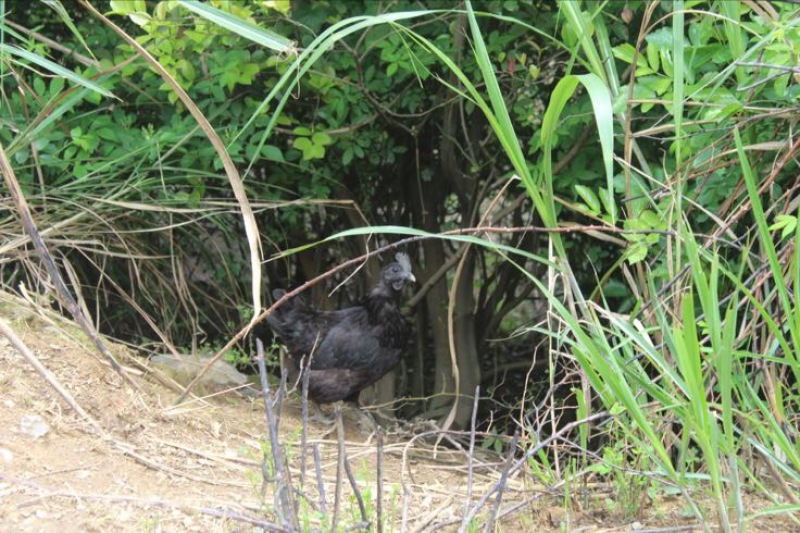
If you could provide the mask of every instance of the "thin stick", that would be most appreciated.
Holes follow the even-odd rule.
[[[306,466],[307,442],[308,410],[308,388],[310,376],[310,364],[305,364],[302,369],[301,413],[301,453],[300,476],[300,488],[304,487]]]
[[[285,368],[281,368],[281,376],[280,383],[277,396],[275,402],[276,419],[278,427],[280,427],[280,422],[282,414],[283,402],[286,395],[288,374],[287,370]]]
[[[402,512],[401,529],[401,533],[406,533],[408,529],[408,517],[409,495],[410,491],[403,478],[402,485],[403,496],[402,499]]]
[[[319,341],[321,332],[317,332],[315,340],[310,353],[301,359],[301,412],[301,463],[300,484],[301,488],[304,487],[305,478],[307,446],[308,408],[308,395],[311,366],[312,360]],[[288,358],[293,357],[289,353]]]
[[[488,519],[484,527],[484,533],[489,533],[490,530],[495,521],[502,499],[502,494],[505,488],[506,483],[513,461],[519,438],[519,430],[516,430],[509,449],[508,459],[505,467],[498,482],[497,495]]]
[[[470,438],[468,458],[467,493],[464,504],[463,515],[463,519],[459,531],[465,531],[468,524],[467,520],[468,516],[469,505],[471,500],[473,483],[474,449],[476,430],[476,422],[480,389],[480,385],[476,385],[471,421]]]
[[[344,468],[345,449],[344,436],[344,430],[341,412],[341,402],[337,402],[335,409],[334,407],[337,432],[338,451],[335,494],[334,505],[334,509],[331,527],[331,531],[336,531],[338,524],[341,500],[342,482],[342,472]]]
[[[299,522],[292,504],[293,493],[288,484],[288,469],[284,470],[281,458],[281,446],[279,440],[278,430],[272,410],[269,387],[264,359],[263,343],[260,339],[256,339],[257,355],[256,359],[258,364],[265,410],[265,418],[273,461],[275,476],[277,483],[275,489],[275,510],[284,526],[291,530],[299,530]]]
[[[347,476],[357,500],[359,507],[362,519],[362,521],[367,522],[368,520],[365,505],[360,491],[358,488],[357,483],[352,471],[349,460],[348,460],[346,454],[344,457],[344,465]]]
[[[320,455],[318,443],[314,443],[312,446],[314,461],[317,484],[318,488],[320,509],[323,515],[327,514],[325,495],[325,489],[322,472]]]
[[[383,533],[383,481],[382,477],[383,463],[383,430],[379,426],[377,430],[376,443],[377,450],[376,455],[376,464],[377,486],[376,490],[377,494],[376,509],[376,533]]]

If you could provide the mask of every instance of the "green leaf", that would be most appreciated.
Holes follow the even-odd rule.
[[[592,190],[587,187],[580,185],[575,185],[574,187],[576,192],[583,200],[586,204],[590,211],[595,214],[599,214],[601,209],[600,201],[597,196]]]
[[[129,0],[110,0],[109,2],[111,10],[114,14],[125,15],[138,11],[146,11],[146,7],[143,0],[137,0],[133,1]]]
[[[657,47],[652,43],[648,43],[646,50],[648,63],[651,69],[657,72],[659,69],[660,64],[659,59],[659,51]]]
[[[619,403],[614,403],[610,409],[609,408],[609,412],[612,416],[616,416],[620,415],[626,411],[625,406]]]
[[[313,144],[308,152],[304,152],[304,159],[310,160],[313,159],[322,159],[325,154],[325,148],[321,145]]]
[[[152,20],[150,15],[145,12],[133,12],[128,15],[132,22],[141,27],[145,26]]]
[[[293,142],[292,146],[295,148],[304,152],[310,149],[312,145],[311,140],[307,137],[297,137]]]
[[[329,145],[333,143],[333,139],[327,134],[322,132],[315,132],[312,136],[312,143],[320,145],[325,146]]]
[[[658,229],[663,228],[665,223],[662,217],[651,210],[646,210],[641,213],[640,219],[643,223],[643,229]]]
[[[633,63],[636,50],[632,44],[625,43],[620,45],[613,48],[612,51],[613,56],[619,59],[628,64],[632,64]]]
[[[101,138],[105,140],[112,141],[117,141],[118,137],[116,130],[110,127],[106,127],[102,128],[94,129],[94,133]]]
[[[632,265],[642,261],[646,258],[648,249],[647,245],[645,244],[643,240],[639,240],[641,241],[634,242],[629,245],[625,251],[624,258]]]
[[[673,46],[673,39],[672,28],[668,27],[663,27],[651,32],[645,37],[649,47],[651,45],[658,49],[667,50],[671,50]]]
[[[797,217],[790,215],[780,214],[775,217],[775,222],[767,228],[771,231],[781,230],[781,240],[785,239],[789,236],[794,233],[797,227],[798,221]]]
[[[609,213],[614,209],[611,207],[614,202],[613,196],[610,191],[606,188],[602,188],[598,190],[598,195],[602,204],[604,212]]]
[[[344,152],[342,158],[342,163],[343,165],[347,165],[352,161],[353,157],[353,151],[352,147],[348,147]]]
[[[271,145],[264,145],[261,150],[261,153],[264,158],[271,161],[280,162],[285,162],[285,160],[282,151],[277,146]]]

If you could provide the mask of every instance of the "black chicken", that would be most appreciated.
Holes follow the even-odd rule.
[[[311,308],[300,297],[291,299],[267,317],[268,324],[288,350],[290,378],[297,380],[301,366],[305,366],[309,358],[308,397],[316,403],[330,403],[343,400],[357,404],[360,391],[376,382],[398,364],[409,340],[409,325],[399,310],[398,300],[405,283],[415,281],[408,256],[398,252],[395,261],[382,268],[380,280],[358,305],[334,311],[324,311]],[[272,293],[275,299],[281,298],[286,292],[278,288]]]

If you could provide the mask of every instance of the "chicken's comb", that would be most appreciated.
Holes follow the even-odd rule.
[[[404,271],[410,273],[412,272],[411,265],[409,257],[406,253],[396,253],[395,258],[396,262],[402,267]]]

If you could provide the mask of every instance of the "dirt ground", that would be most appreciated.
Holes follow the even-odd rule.
[[[230,393],[175,404],[177,393],[161,383],[156,375],[139,366],[128,348],[109,342],[110,351],[123,363],[137,386],[131,386],[112,370],[76,327],[5,293],[0,293],[0,315],[54,379],[94,421],[95,426],[75,412],[7,338],[0,334],[0,531],[147,531],[263,531],[281,527],[275,510],[274,477],[263,483],[262,456],[269,452],[263,400]],[[382,467],[382,501],[383,531],[456,531],[460,526],[469,487],[465,452],[434,446],[419,435],[425,427],[390,428],[384,439]],[[600,484],[593,488],[589,506],[578,504],[577,498],[565,504],[564,488],[549,492],[518,473],[507,479],[495,531],[700,531],[695,518],[687,515],[678,499],[644,503],[642,515],[631,521],[613,513],[613,489]],[[299,402],[295,394],[287,399],[280,414],[280,441],[285,452],[299,508],[301,531],[331,531],[337,488],[342,492],[337,524],[340,530],[363,521],[357,497],[345,475],[337,482],[338,448],[336,433],[325,435],[328,426],[309,423],[306,455],[302,453]],[[362,428],[353,412],[344,412],[344,449],[369,520],[374,520],[377,506],[377,449],[375,436]],[[483,452],[476,456],[469,506],[473,506],[497,483],[505,459]],[[763,517],[749,526],[760,531],[800,531],[784,518]],[[493,495],[474,521],[482,528],[494,501]],[[314,446],[319,450],[320,479],[315,475]],[[320,487],[324,489],[325,514],[321,511]]]

